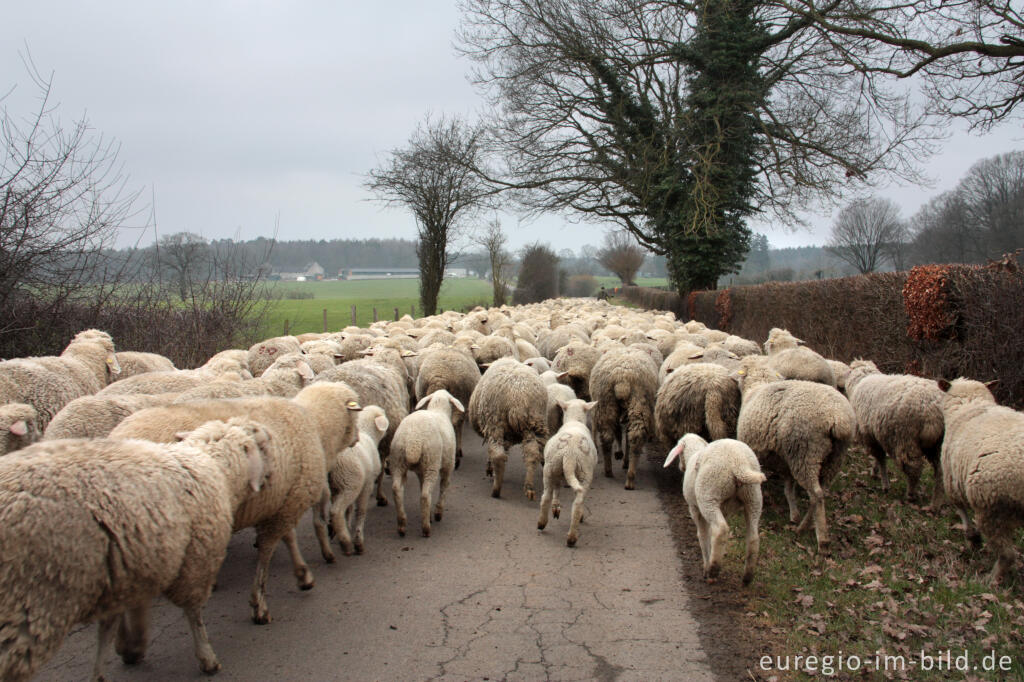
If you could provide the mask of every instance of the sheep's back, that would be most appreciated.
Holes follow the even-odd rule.
[[[486,439],[499,440],[510,440],[510,436],[522,437],[525,433],[547,436],[546,417],[547,393],[545,386],[533,369],[514,361],[504,360],[491,366],[484,374],[472,395],[468,412],[471,423],[478,434]]]
[[[939,445],[942,439],[944,430],[944,419],[942,409],[943,393],[934,382],[923,378],[906,375],[871,374],[858,381],[849,399],[856,413],[858,429],[873,438],[888,451],[898,441],[913,437],[922,447],[929,448]]]

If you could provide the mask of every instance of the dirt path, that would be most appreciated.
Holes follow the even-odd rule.
[[[417,483],[410,483],[406,497],[411,533],[403,539],[395,533],[394,507],[372,509],[367,525],[366,555],[339,558],[335,565],[325,565],[318,554],[308,517],[300,523],[300,542],[318,581],[314,590],[302,593],[294,585],[286,552],[279,548],[272,565],[268,599],[274,622],[266,627],[251,624],[247,600],[254,559],[251,530],[236,534],[204,618],[223,668],[218,680],[419,680],[424,679],[595,680],[700,680],[723,679],[741,679],[747,656],[737,668],[728,633],[729,613],[705,628],[692,615],[708,610],[687,594],[689,589],[662,501],[672,504],[671,484],[654,461],[642,465],[637,491],[624,491],[618,465],[614,481],[599,475],[588,499],[588,514],[576,549],[565,547],[568,510],[542,533],[536,530],[538,503],[527,501],[521,491],[523,472],[518,447],[512,453],[502,499],[491,499],[481,441],[467,430],[465,459],[454,477],[446,514],[429,539],[418,535]],[[153,611],[152,640],[144,662],[126,668],[112,652],[106,667],[108,680],[195,680],[203,677],[192,653],[191,639],[180,610],[161,600]],[[39,675],[38,680],[87,679],[94,654],[96,626],[79,627]]]

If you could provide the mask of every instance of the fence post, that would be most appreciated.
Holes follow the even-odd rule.
[[[410,305],[410,316],[414,318],[416,317],[415,308],[415,304]]]
[[[399,319],[399,308],[395,307],[397,308],[394,308],[394,321],[398,321]]]
[[[288,319],[284,319],[284,328],[283,333],[284,337],[289,335],[290,324]]]
[[[351,325],[356,327],[357,323],[357,310],[356,305],[351,305]]]
[[[328,315],[328,311],[325,307],[322,312],[323,316],[323,332],[327,334],[328,328],[328,321],[327,319]]]
[[[372,307],[372,318],[373,322],[377,322],[378,320],[378,312],[376,307]]]

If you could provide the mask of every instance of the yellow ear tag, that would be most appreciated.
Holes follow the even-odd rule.
[[[737,372],[739,376],[745,376],[746,373],[745,370],[738,370],[738,372]]]
[[[348,401],[347,403],[347,407],[352,408],[354,408],[359,407],[359,403],[355,401]]]

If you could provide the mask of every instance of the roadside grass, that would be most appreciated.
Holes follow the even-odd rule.
[[[790,672],[756,669],[763,679],[807,679],[818,676],[840,679],[975,679],[1024,680],[1024,573],[1019,566],[1008,587],[992,587],[983,582],[995,559],[987,549],[967,552],[959,519],[948,503],[937,513],[903,501],[906,479],[890,459],[890,492],[882,494],[878,481],[871,477],[871,456],[852,448],[825,501],[833,550],[828,558],[817,555],[813,531],[795,537],[779,477],[770,475],[764,487],[765,504],[761,524],[761,558],[751,587],[739,587],[743,548],[742,520],[731,519],[732,537],[722,573],[737,573],[735,589],[748,591],[747,619],[773,643],[773,656],[789,656]],[[792,672],[794,655],[819,657],[812,666],[805,658],[799,673]],[[931,494],[931,469],[927,466],[920,490]],[[983,670],[986,663],[1006,663],[1010,656],[1010,669]],[[859,657],[861,670],[850,671],[853,656]],[[832,656],[829,675],[823,666],[824,656]],[[943,657],[941,671],[937,660],[951,651],[950,664]],[[1024,531],[1017,536],[1018,548],[1024,543]],[[970,666],[967,672],[956,668],[961,662]]]
[[[418,280],[414,279],[369,280],[302,282],[276,282],[273,290],[283,297],[272,302],[260,333],[262,338],[283,334],[286,319],[290,333],[323,332],[323,310],[327,309],[328,331],[337,331],[351,324],[351,305],[357,306],[357,326],[365,327],[373,322],[373,308],[377,309],[378,319],[393,319],[395,307],[401,316],[415,311],[414,317],[422,317],[418,297]],[[447,279],[442,286],[439,302],[440,308],[460,310],[477,305],[490,305],[492,298],[491,284],[483,279]],[[312,298],[288,299],[289,292],[299,292],[295,295],[313,294]]]

